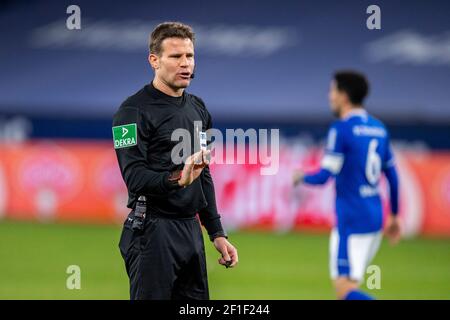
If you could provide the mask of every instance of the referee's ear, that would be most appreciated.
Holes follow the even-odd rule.
[[[154,70],[159,69],[159,58],[156,54],[150,53],[149,53],[148,57],[148,61],[151,66]]]

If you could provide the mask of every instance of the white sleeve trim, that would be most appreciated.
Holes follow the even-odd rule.
[[[342,154],[333,153],[331,154],[327,153],[323,158],[321,163],[321,167],[324,169],[328,170],[334,174],[338,174],[341,170],[344,162],[344,155]]]

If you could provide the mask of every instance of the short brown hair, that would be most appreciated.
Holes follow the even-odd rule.
[[[150,53],[158,55],[161,53],[161,45],[164,39],[173,37],[185,39],[185,38],[190,39],[194,44],[195,40],[195,34],[190,26],[179,22],[165,22],[156,26],[156,27],[150,35],[149,46]]]

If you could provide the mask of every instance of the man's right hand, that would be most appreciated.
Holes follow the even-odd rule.
[[[397,216],[391,214],[386,224],[384,232],[386,237],[390,240],[390,243],[394,245],[398,243],[400,241],[401,235],[401,229],[399,220]]]
[[[196,153],[195,153],[187,158],[184,166],[182,172],[180,180],[178,180],[178,184],[184,187],[190,185],[194,180],[198,178],[202,171],[210,162],[206,159],[210,153],[209,149],[205,151],[202,150]]]

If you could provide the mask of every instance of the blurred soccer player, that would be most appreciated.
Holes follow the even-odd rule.
[[[333,123],[329,131],[327,144],[320,171],[312,174],[305,174],[301,171],[294,172],[294,185],[301,183],[316,185],[325,184],[330,177],[334,176],[336,180],[336,203],[337,223],[331,234],[329,263],[331,276],[333,280],[338,299],[355,300],[368,300],[373,298],[357,289],[364,278],[366,269],[378,250],[382,237],[382,205],[379,193],[379,184],[382,171],[386,175],[390,188],[391,214],[386,225],[385,234],[394,244],[400,239],[400,228],[397,216],[398,210],[398,179],[388,133],[382,122],[368,114],[363,107],[363,102],[369,91],[369,85],[364,75],[351,71],[342,71],[335,74],[330,87],[329,98],[332,112],[340,119]]]

